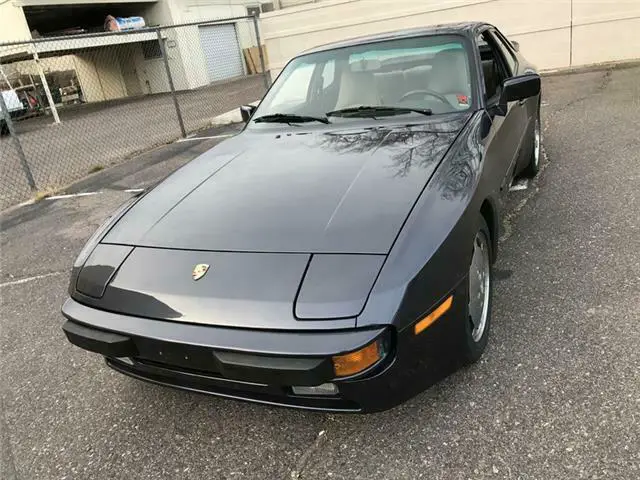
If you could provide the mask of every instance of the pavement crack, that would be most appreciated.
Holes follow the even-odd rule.
[[[603,92],[610,83],[612,78],[613,68],[609,68],[603,72],[603,73],[598,84],[592,92],[576,98],[572,100],[557,110],[549,114],[545,120],[545,125],[542,131],[547,131],[551,122],[555,116],[565,111],[571,107],[581,102],[590,98],[595,95]]]
[[[326,440],[326,431],[322,429],[318,434],[316,438],[312,444],[305,450],[299,459],[296,463],[295,468],[291,471],[290,476],[291,480],[296,480],[300,479],[304,469],[312,455],[319,450]]]

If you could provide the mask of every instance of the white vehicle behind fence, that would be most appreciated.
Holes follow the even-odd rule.
[[[6,119],[4,110],[3,105],[7,108],[9,115],[12,117],[20,116],[24,111],[25,107],[14,90],[6,90],[1,92],[4,102],[0,102],[0,133],[3,133],[6,128]]]

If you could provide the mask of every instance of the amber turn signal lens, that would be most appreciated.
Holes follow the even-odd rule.
[[[416,323],[414,327],[414,334],[417,335],[426,329],[451,308],[453,298],[454,297],[450,296],[428,315]]]
[[[374,364],[380,359],[383,352],[378,340],[359,350],[342,355],[332,357],[334,367],[335,375],[339,377],[349,376],[362,371]]]

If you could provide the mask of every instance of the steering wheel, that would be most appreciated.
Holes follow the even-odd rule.
[[[435,98],[441,102],[446,104],[452,107],[454,106],[441,94],[432,90],[414,90],[409,92],[408,92],[401,97],[399,101],[401,102],[409,97],[419,95],[423,95],[421,96],[427,95],[431,96]]]

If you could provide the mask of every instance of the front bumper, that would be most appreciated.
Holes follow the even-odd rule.
[[[266,331],[226,328],[147,319],[98,310],[68,299],[62,311],[67,320],[63,328],[70,342],[85,349],[103,355],[110,367],[132,377],[172,387],[230,398],[283,406],[329,411],[368,412],[384,410],[395,406],[448,374],[452,350],[459,332],[457,305],[424,333],[415,336],[411,327],[399,332],[391,327],[320,332]],[[382,335],[388,335],[391,347],[385,358],[369,369],[352,377],[335,379],[330,357],[363,347]],[[320,385],[332,381],[338,388],[337,395],[315,396],[294,394],[291,387]]]

